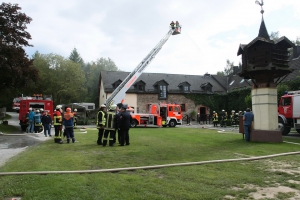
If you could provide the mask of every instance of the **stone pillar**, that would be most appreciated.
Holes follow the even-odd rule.
[[[250,135],[250,141],[265,142],[282,142],[282,135],[278,128],[278,115],[277,92],[277,87],[264,87],[262,88],[255,88],[251,90],[252,98],[252,106],[254,117],[254,129]]]

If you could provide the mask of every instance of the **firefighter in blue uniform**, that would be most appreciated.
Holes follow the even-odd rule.
[[[106,117],[105,119],[106,113],[105,111],[106,107],[103,103],[100,107],[99,112],[97,114],[97,121],[98,137],[97,144],[100,145],[104,144],[102,143],[102,139],[104,132],[104,128],[106,121]]]
[[[34,116],[34,129],[35,133],[38,133],[42,131],[42,130],[41,115],[39,110],[36,110],[36,112]]]
[[[109,140],[109,146],[113,146],[115,142],[116,126],[116,110],[115,112],[117,105],[114,104],[110,106],[109,109],[106,114],[106,120],[104,128],[105,132],[104,130],[103,142],[103,146],[106,146],[107,144],[108,138]]]

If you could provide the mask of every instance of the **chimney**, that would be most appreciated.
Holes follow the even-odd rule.
[[[233,66],[233,75],[237,75],[237,74],[239,71],[239,67],[237,66]]]
[[[293,47],[293,59],[298,58],[300,55],[300,46],[297,46]]]

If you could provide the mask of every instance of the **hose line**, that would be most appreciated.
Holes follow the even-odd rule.
[[[229,159],[219,160],[202,161],[196,162],[179,163],[169,164],[160,165],[146,166],[135,167],[119,168],[106,169],[94,170],[87,170],[65,171],[43,171],[21,172],[2,172],[1,171],[0,176],[15,175],[27,175],[32,174],[37,175],[58,174],[88,174],[93,173],[110,172],[131,171],[139,170],[156,169],[169,167],[184,166],[201,165],[205,164],[222,163],[231,162],[244,161],[248,161],[264,159],[272,158],[282,156],[286,156],[291,155],[300,154],[300,150],[296,152],[291,152],[276,154],[269,155],[265,156],[261,156],[246,158]]]

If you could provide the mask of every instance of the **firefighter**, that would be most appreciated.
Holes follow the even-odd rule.
[[[57,106],[55,111],[54,114],[54,120],[53,124],[55,129],[55,133],[54,142],[57,143],[61,144],[63,143],[62,136],[62,111],[61,106]]]
[[[106,120],[105,115],[106,117],[106,113],[105,111],[106,107],[103,103],[100,107],[100,108],[97,114],[97,129],[99,130],[98,133],[98,138],[97,143],[98,145],[102,145],[102,139],[104,132],[104,128]]]
[[[108,145],[107,144],[108,137],[109,135],[109,146],[113,146],[115,142],[116,126],[117,121],[116,118],[116,109],[117,105],[114,104],[110,106],[109,109],[106,114],[106,122],[104,128],[103,145],[104,146]]]
[[[42,108],[40,109],[41,117],[45,115],[45,110]]]
[[[236,122],[235,118],[236,120],[235,115],[235,110],[232,110],[231,113],[230,117],[231,125],[235,125],[236,123],[234,122]]]
[[[124,146],[124,144],[129,145],[130,145],[129,138],[129,130],[131,126],[132,118],[130,113],[126,111],[127,107],[127,105],[123,105],[121,109],[121,112],[118,127],[119,125],[120,133],[120,145],[118,146]]]
[[[221,121],[220,126],[222,127],[226,127],[227,117],[227,112],[224,111],[226,110],[222,110],[221,117]]]
[[[213,123],[214,127],[217,127],[218,121],[218,115],[214,110],[213,112],[213,116],[212,120],[213,118]]]
[[[171,28],[174,29],[175,27],[175,23],[172,21],[170,24]]]
[[[28,121],[28,126],[27,130],[29,133],[33,133],[34,131],[34,117],[35,113],[33,112],[32,108],[29,108]]]
[[[118,126],[120,118],[121,110],[121,109],[123,105],[122,103],[118,103],[117,105],[116,112],[116,134],[118,138],[118,143],[120,144],[121,139],[120,138],[120,133],[119,126]],[[114,140],[114,144],[116,141],[116,137]]]
[[[72,141],[72,143],[75,143],[74,130],[73,131],[74,125],[73,116],[74,118],[74,116],[72,112],[71,113],[71,108],[66,108],[66,112],[64,114],[63,120],[64,130],[66,134],[67,139],[67,143],[70,143],[70,138]]]
[[[39,110],[36,110],[36,114],[34,116],[34,129],[35,133],[38,133],[42,131],[42,130],[41,115]]]

